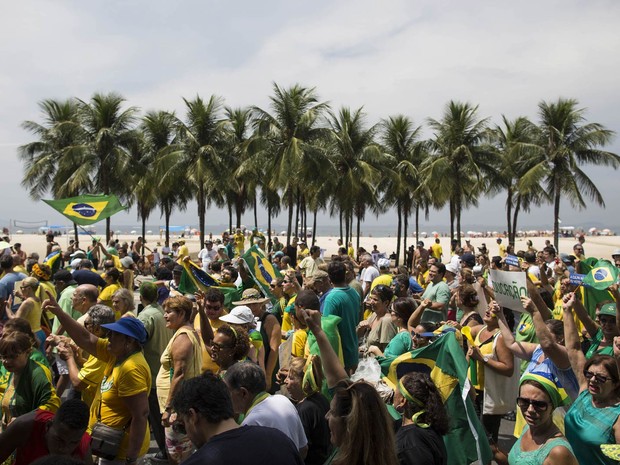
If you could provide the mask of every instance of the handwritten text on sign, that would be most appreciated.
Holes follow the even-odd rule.
[[[523,308],[520,299],[521,296],[528,296],[526,281],[526,272],[511,272],[494,270],[490,270],[490,274],[492,285],[495,295],[495,299],[502,307],[506,307],[512,310],[522,312]]]

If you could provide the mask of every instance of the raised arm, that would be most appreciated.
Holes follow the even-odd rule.
[[[596,334],[599,328],[599,326],[589,315],[583,304],[580,299],[576,297],[573,309],[575,313],[584,326],[587,331],[590,338],[593,338]]]
[[[407,325],[407,329],[410,333],[415,330],[415,329],[420,323],[423,314],[425,310],[431,306],[432,302],[428,299],[423,299],[411,315],[408,320]]]
[[[530,360],[536,347],[536,344],[523,341],[516,341],[516,340],[508,325],[505,315],[499,306],[496,301],[491,301],[490,306],[492,307],[492,311],[497,315],[499,327],[506,347],[516,356],[524,360]]]
[[[69,315],[62,310],[62,309],[49,291],[46,290],[47,298],[43,303],[41,308],[45,311],[49,311],[53,313],[61,324],[63,328],[78,346],[92,355],[96,355],[97,342],[99,338],[88,331]]]
[[[533,324],[542,349],[545,355],[559,368],[564,370],[571,367],[566,348],[558,343],[547,326],[537,306],[535,306],[530,298],[525,297],[521,297],[522,304],[525,310],[532,315]]]
[[[301,308],[297,308],[297,313],[306,323],[316,338],[319,349],[323,367],[327,381],[328,387],[333,388],[340,382],[349,378],[345,369],[331,345],[321,326],[321,313],[317,310],[312,310]]]
[[[533,302],[540,313],[543,320],[544,321],[552,318],[552,314],[544,301],[540,295],[536,287],[528,277],[527,280],[527,289],[530,297]]]
[[[586,361],[585,356],[582,351],[578,331],[574,319],[572,311],[575,304],[575,293],[569,293],[563,297],[563,318],[565,338],[565,343],[568,353],[568,355],[572,369],[579,383],[580,392],[587,388],[587,381],[583,374],[583,369]]]
[[[195,295],[196,296],[198,311],[198,316],[200,323],[201,337],[205,345],[210,348],[212,345],[214,337],[214,333],[209,320],[206,314],[205,308],[206,302],[205,295],[202,291],[198,291]]]

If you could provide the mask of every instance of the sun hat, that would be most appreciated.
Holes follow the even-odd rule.
[[[620,256],[620,247],[619,249],[615,249],[612,253],[611,255],[612,257],[616,256]]]
[[[237,324],[248,324],[254,322],[254,316],[250,308],[244,305],[240,305],[233,308],[229,314],[219,317],[220,320],[228,323]]]
[[[612,302],[613,303],[607,303],[602,306],[599,312],[599,315],[603,315],[616,317],[616,303]]]
[[[113,323],[101,325],[102,328],[128,336],[137,340],[142,345],[146,343],[148,336],[147,332],[142,322],[136,318],[130,317],[126,318],[121,318],[117,321]]]
[[[232,304],[236,306],[239,305],[244,305],[260,303],[265,303],[269,301],[269,298],[265,298],[261,297],[261,293],[256,289],[250,288],[243,291],[241,301],[232,302]]]
[[[70,258],[74,259],[79,258],[87,258],[86,254],[84,251],[80,250],[76,250],[74,253],[70,254]]]

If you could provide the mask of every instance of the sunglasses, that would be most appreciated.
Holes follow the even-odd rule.
[[[230,345],[224,345],[214,342],[212,344],[212,349],[216,349],[220,350],[225,349],[230,349],[234,347]]]
[[[517,397],[517,406],[523,410],[527,410],[530,405],[537,411],[546,411],[549,405],[547,402],[543,401],[530,399],[522,397]]]
[[[278,287],[280,287],[276,284],[270,284],[270,288],[273,289],[274,289]]]
[[[594,373],[588,370],[584,371],[584,376],[587,380],[591,380],[593,377],[598,383],[603,384],[607,382],[613,379],[610,377],[599,374]]]

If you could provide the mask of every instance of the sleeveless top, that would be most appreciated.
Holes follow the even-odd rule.
[[[574,453],[568,441],[564,438],[556,438],[549,440],[538,448],[538,449],[530,451],[523,451],[521,448],[521,436],[513,446],[509,453],[508,458],[509,465],[542,465],[552,449],[557,446],[562,446],[568,449],[572,453]],[[528,427],[524,428],[524,433],[526,432]]]
[[[524,373],[535,372],[542,372],[551,374],[555,382],[560,388],[564,388],[569,397],[574,400],[579,396],[579,384],[575,375],[571,368],[563,369],[559,369],[552,361],[552,360],[546,357],[541,362],[540,360],[544,353],[540,345],[537,345],[527,366]]]
[[[616,442],[613,427],[620,414],[620,405],[603,408],[597,408],[592,403],[592,397],[587,389],[581,392],[568,411],[565,418],[566,436],[574,451],[576,457],[580,464],[597,465],[617,464],[617,462],[603,455],[600,448],[600,444],[612,444]]]
[[[41,330],[41,302],[36,300],[37,299],[32,299],[33,305],[32,309],[28,313],[25,318],[29,323],[32,331],[35,333]]]
[[[186,334],[192,345],[192,354],[190,359],[186,365],[184,379],[189,379],[197,376],[201,374],[202,360],[202,341],[198,339],[194,330],[186,327],[181,327],[175,333],[162,354],[160,359],[161,365],[156,382],[158,402],[162,413],[165,409],[170,389],[171,380],[174,373],[174,362],[172,358],[172,346],[176,338],[182,334]]]

